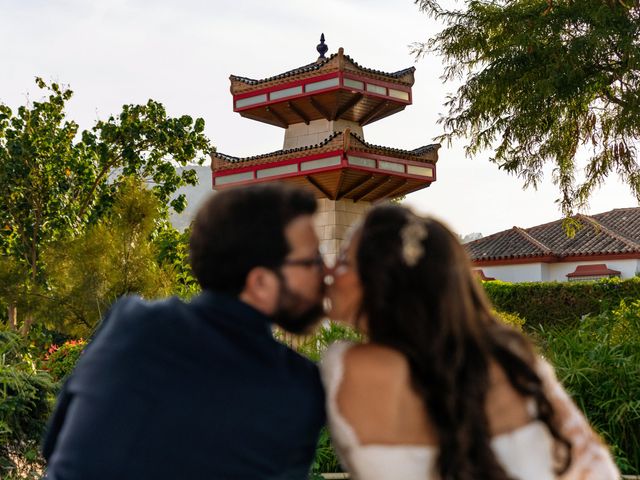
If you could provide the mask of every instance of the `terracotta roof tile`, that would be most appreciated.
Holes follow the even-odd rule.
[[[246,157],[236,157],[217,152],[213,152],[213,156],[225,161],[232,163],[242,163],[269,157],[281,156],[296,152],[300,152],[308,150],[316,149],[325,145],[342,133],[343,132],[334,132],[321,142],[317,144],[301,147],[283,150],[283,149],[263,154]]]
[[[620,209],[615,209],[607,212],[592,216],[596,220],[602,225],[610,229],[619,233],[627,238],[640,242],[640,208],[622,208]]]
[[[351,133],[352,136],[364,144],[368,148],[384,150],[388,152],[409,155],[421,156],[439,149],[441,145],[439,144],[430,144],[423,146],[417,148],[412,150],[406,150],[372,144],[366,141],[356,133],[352,132]]]
[[[355,66],[359,69],[366,72],[384,76],[388,76],[396,78],[400,78],[409,73],[415,72],[415,67],[410,67],[394,72],[386,72],[361,66],[361,65],[354,61],[349,55],[344,55],[345,59],[347,59]]]
[[[411,154],[412,153],[416,155],[423,155],[423,154],[431,152],[440,148],[441,144],[437,143],[439,144],[430,144],[411,150]]]
[[[496,260],[551,256],[557,257],[636,253],[640,254],[640,208],[623,208],[591,216],[579,215],[575,217],[582,225],[573,238],[568,237],[563,227],[563,219],[526,229],[521,229],[517,227],[470,242],[465,245],[473,261]]]
[[[327,64],[333,59],[339,55],[339,53],[335,53],[324,60],[318,62],[314,62],[273,76],[261,79],[254,79],[246,77],[233,75],[230,76],[231,80],[239,81],[249,85],[256,85],[269,82],[275,80],[279,80],[320,69]],[[410,67],[394,72],[385,72],[378,70],[364,67],[355,62],[349,55],[344,55],[344,58],[354,65],[357,69],[368,73],[395,78],[400,78],[415,71],[415,67]]]
[[[513,227],[512,229],[494,234],[474,241],[469,242],[464,245],[468,250],[473,260],[487,260],[507,258],[543,256],[546,255],[546,250],[528,240],[519,232],[517,227]]]
[[[317,70],[326,63],[328,60],[321,62],[316,62],[293,69],[283,73],[262,79],[254,79],[247,77],[232,75],[231,74],[230,79],[238,81],[245,83],[249,85],[257,85],[261,83],[266,83],[273,80],[283,79],[292,76],[312,71]]]
[[[237,157],[217,152],[212,153],[212,157],[223,161],[230,164],[242,164],[247,162],[256,163],[261,159],[279,158],[289,155],[293,153],[319,149],[326,146],[338,137],[343,135],[343,132],[333,132],[320,143],[313,145],[290,149],[282,150],[278,150],[273,152],[247,157]],[[406,150],[374,145],[367,142],[354,132],[350,132],[350,136],[356,140],[364,147],[379,152],[385,152],[391,155],[401,155],[409,157],[413,157],[414,160],[435,162],[436,160],[419,158],[427,155],[432,152],[436,151],[440,148],[440,144],[432,144],[420,147],[413,150]]]
[[[578,277],[614,275],[619,275],[622,273],[620,271],[614,270],[607,267],[606,264],[594,264],[590,265],[580,265],[576,266],[576,270],[566,275],[568,278]]]

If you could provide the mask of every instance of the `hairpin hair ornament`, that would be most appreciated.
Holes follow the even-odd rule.
[[[409,216],[407,223],[402,228],[400,234],[402,242],[402,256],[406,265],[410,267],[414,267],[424,255],[424,250],[423,241],[428,237],[428,231],[423,219],[413,214]]]

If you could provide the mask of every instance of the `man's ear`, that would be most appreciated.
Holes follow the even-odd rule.
[[[240,299],[265,314],[270,315],[274,313],[277,307],[279,292],[280,282],[275,272],[269,269],[262,267],[254,267],[247,275],[244,289],[240,295]]]

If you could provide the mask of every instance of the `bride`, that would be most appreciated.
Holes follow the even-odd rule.
[[[453,234],[438,221],[420,218],[401,206],[387,205],[373,208],[355,231],[335,265],[330,295],[330,318],[353,325],[367,335],[367,344],[336,343],[329,348],[320,366],[327,393],[327,408],[334,446],[353,480],[496,479],[546,480],[555,478],[606,480],[620,478],[610,454],[558,382],[550,365],[538,356],[524,336],[499,322],[472,271],[467,255]]]

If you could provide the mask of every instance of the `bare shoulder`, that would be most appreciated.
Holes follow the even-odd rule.
[[[377,344],[370,343],[366,344],[355,345],[348,349],[345,355],[344,362],[345,373],[351,377],[355,377],[363,382],[375,381],[376,383],[383,382],[397,383],[406,380],[408,373],[408,364],[406,359],[403,354],[389,347]]]
[[[391,348],[375,344],[353,345],[344,355],[344,376],[337,395],[337,404],[339,410],[354,430],[361,443],[366,444],[431,444],[433,435],[429,431],[426,410],[420,397],[412,391],[408,361],[403,354]]]
[[[373,344],[361,344],[349,348],[344,357],[344,374],[339,394],[339,399],[343,405],[354,402],[359,403],[362,409],[362,402],[366,402],[369,407],[374,407],[378,404],[378,409],[384,406],[392,408],[399,393],[406,388],[409,383],[409,371],[406,359],[401,353],[385,346]]]

